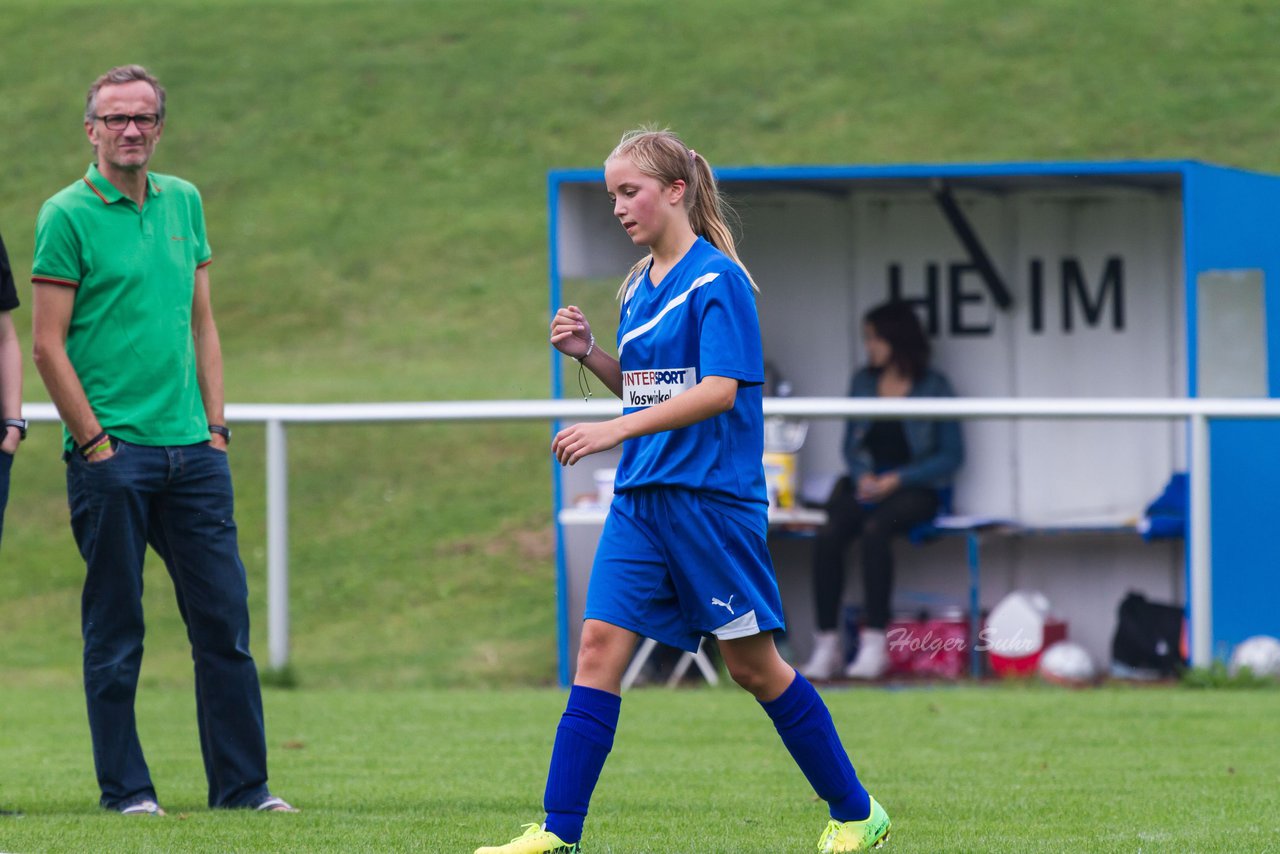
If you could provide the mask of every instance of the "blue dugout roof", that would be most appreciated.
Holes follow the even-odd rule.
[[[1244,174],[1259,174],[1194,160],[1120,160],[1116,161],[1030,161],[1024,162],[849,165],[735,166],[715,168],[715,172],[721,183],[752,183],[761,182],[794,184],[807,182],[865,184],[887,187],[918,185],[922,181],[945,180],[958,185],[998,189],[1002,187],[1051,186],[1098,182],[1113,185],[1126,179],[1143,186],[1169,186],[1191,173],[1201,170],[1219,170]],[[603,180],[603,168],[551,170],[548,177],[551,184],[592,183]]]

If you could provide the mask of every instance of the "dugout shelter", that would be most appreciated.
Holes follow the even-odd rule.
[[[1273,398],[1280,395],[1280,349],[1268,343],[1280,324],[1280,244],[1271,233],[1280,218],[1280,178],[1183,159],[1152,161],[749,167],[716,170],[722,188],[738,214],[739,252],[761,289],[758,301],[766,359],[800,397],[842,397],[863,354],[859,321],[867,309],[893,296],[913,301],[932,338],[935,361],[963,396],[991,398]],[[1054,535],[992,538],[982,545],[982,608],[1014,589],[1041,589],[1095,659],[1107,663],[1118,604],[1129,590],[1190,607],[1185,539],[1147,540],[1134,532],[1145,508],[1190,460],[1188,429],[1180,419],[1045,419],[970,419],[963,424],[968,459],[956,483],[953,511],[968,518],[1010,520],[1024,530]],[[1280,634],[1274,603],[1280,600],[1280,541],[1271,535],[1280,481],[1280,421],[1223,418],[1209,423],[1212,648],[1217,658],[1252,633]],[[599,340],[613,342],[618,281],[640,254],[613,218],[600,169],[549,172],[550,312],[569,302],[585,306]],[[604,513],[592,509],[593,473],[617,460],[603,455],[566,470],[554,465],[561,681],[570,682],[586,584]],[[944,541],[900,548],[894,603],[910,610],[965,602],[964,543]],[[776,536],[771,540],[796,660],[807,653],[812,620],[807,541]],[[801,495],[814,501],[839,470],[842,421],[813,420],[797,460]],[[573,396],[576,364],[552,351],[552,396]],[[856,556],[850,558],[849,597],[858,598]]]

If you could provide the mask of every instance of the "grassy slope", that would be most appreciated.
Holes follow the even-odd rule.
[[[169,124],[155,166],[197,181],[206,197],[230,400],[313,401],[543,397],[547,388],[545,171],[598,164],[622,130],[645,121],[671,125],[718,165],[1186,156],[1280,172],[1272,136],[1280,121],[1279,9],[1255,0],[1035,0],[1013,6],[996,0],[713,2],[274,2],[155,0],[111,4],[0,0],[0,76],[7,129],[1,136],[0,228],[25,281],[35,212],[43,198],[80,175],[90,156],[77,119],[86,82],[110,64],[140,60],[161,74],[171,93]],[[553,605],[545,426],[503,425],[475,429],[419,427],[308,428],[291,434],[295,652],[302,679],[317,685],[453,685],[553,679]],[[75,683],[79,565],[68,535],[54,440],[34,437],[18,463],[0,580],[0,675],[7,683]],[[245,553],[260,627],[264,564],[260,433],[244,428],[234,449]],[[162,571],[150,569],[148,680],[186,682],[185,643]],[[28,369],[28,399],[44,399],[39,381]]]
[[[464,851],[517,834],[519,822],[537,820],[551,733],[564,699],[556,692],[306,690],[266,693],[274,787],[305,808],[300,816],[265,816],[206,812],[190,695],[179,688],[142,692],[139,720],[159,792],[173,817],[155,821],[125,821],[95,809],[92,771],[76,689],[22,688],[1,714],[0,754],[6,757],[0,805],[22,807],[25,819],[0,819],[0,849],[8,851]],[[1280,753],[1257,748],[1280,739],[1274,692],[1196,692],[1175,688],[1110,689],[1093,692],[1016,688],[996,691],[966,688],[888,691],[828,691],[827,699],[861,775],[895,820],[893,852],[1263,852],[1280,850],[1280,798],[1276,791]],[[754,701],[730,688],[671,692],[659,689],[630,693],[624,706],[619,738],[597,791],[585,841],[594,853],[810,851],[826,818]]]

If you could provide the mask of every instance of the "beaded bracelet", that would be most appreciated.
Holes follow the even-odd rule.
[[[593,334],[591,334],[589,340],[589,345],[587,351],[580,357],[575,357],[581,364],[593,353],[595,346],[595,339]]]

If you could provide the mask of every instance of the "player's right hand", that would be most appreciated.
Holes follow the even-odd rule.
[[[560,431],[555,437],[552,444],[552,450],[558,462],[563,466],[570,466],[589,455],[614,448],[623,441],[624,435],[618,424],[619,418],[601,422],[586,422],[573,425]]]

